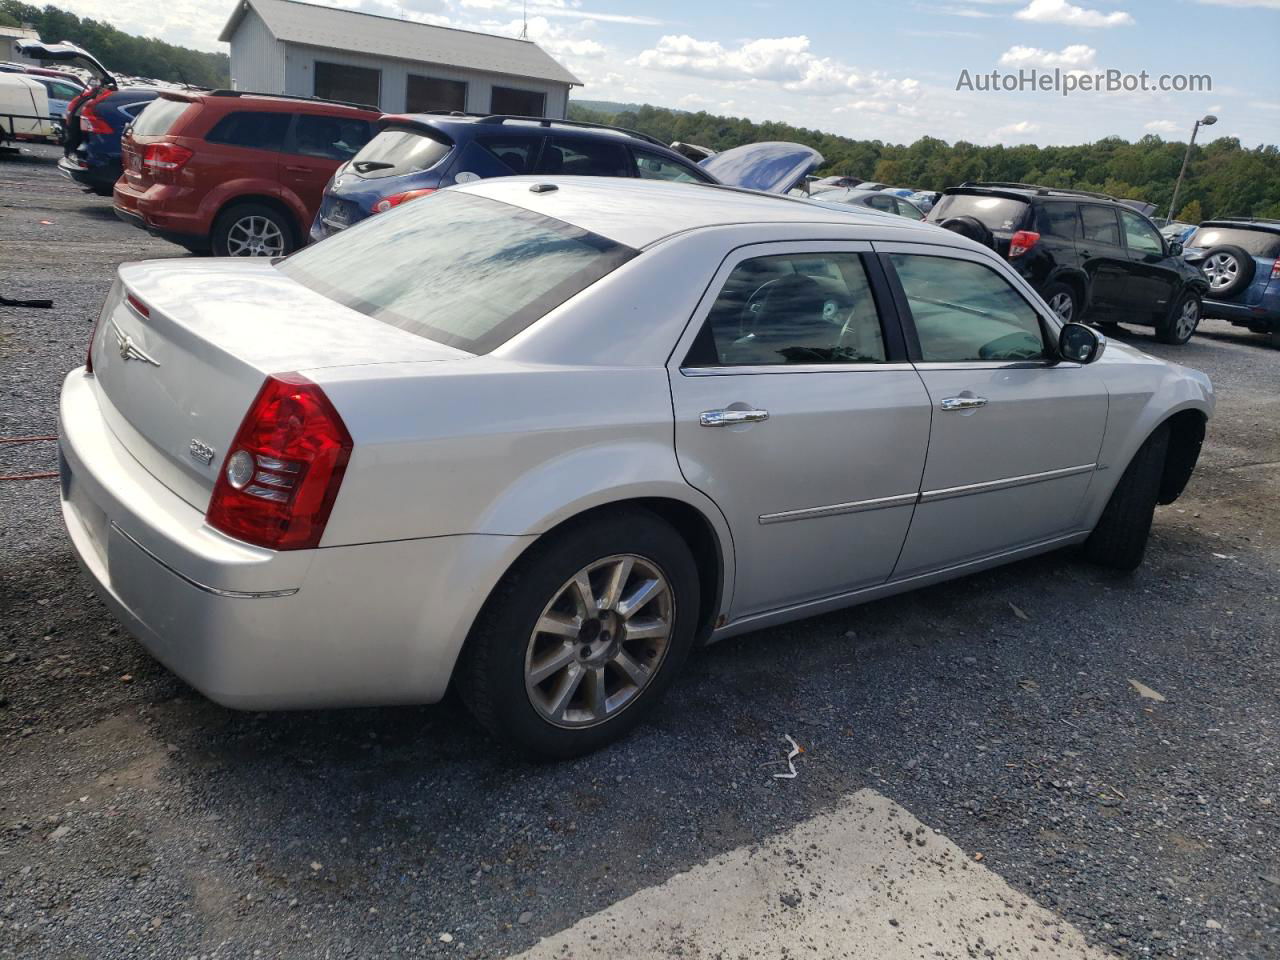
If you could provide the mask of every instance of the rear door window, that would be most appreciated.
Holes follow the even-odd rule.
[[[396,176],[428,170],[435,166],[452,152],[453,144],[441,133],[415,129],[389,128],[378,133],[355,156],[352,166],[359,175],[367,179]]]
[[[1201,226],[1186,244],[1190,248],[1210,248],[1222,245],[1231,245],[1240,247],[1252,256],[1263,258],[1280,258],[1280,233],[1263,230],[1238,227]]]
[[[552,136],[543,152],[537,173],[592,176],[629,177],[633,175],[629,153],[624,144],[602,140],[556,138]]]
[[[292,114],[254,111],[236,111],[226,115],[218,121],[205,137],[208,142],[241,147],[278,151],[282,150]]]
[[[445,190],[375,217],[294,254],[278,266],[285,275],[329,298],[373,318],[419,336],[474,353],[489,352],[636,255],[637,251],[567,223],[515,206],[452,190]]]
[[[1120,234],[1115,209],[1097,204],[1082,204],[1080,210],[1084,239],[1116,246],[1120,246]]]
[[[514,174],[524,174],[533,172],[533,167],[542,138],[538,137],[517,138],[481,137],[476,141]]]
[[[633,149],[637,171],[640,178],[684,182],[711,182],[709,178],[690,166],[645,150]]]
[[[298,116],[294,137],[295,151],[300,154],[344,161],[351,159],[370,140],[370,126],[366,121],[348,117],[337,117],[303,114]]]

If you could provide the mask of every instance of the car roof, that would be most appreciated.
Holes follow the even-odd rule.
[[[602,137],[630,141],[639,141],[650,147],[656,147],[692,162],[675,151],[666,143],[648,135],[622,127],[564,119],[496,114],[465,114],[451,112],[447,113],[413,113],[386,115],[383,119],[387,124],[403,123],[439,126],[448,129],[501,134],[507,136],[527,135],[531,137],[543,136],[549,131],[554,131],[557,137],[573,139],[598,139]]]
[[[639,250],[675,234],[711,227],[735,225],[802,223],[883,229],[888,221],[895,227],[923,232],[922,242],[960,246],[966,245],[958,235],[929,224],[898,217],[887,219],[885,213],[853,206],[842,209],[807,200],[717,185],[625,178],[550,176],[519,176],[486,179],[450,188],[496,200],[552,217]],[[534,192],[531,187],[543,184],[556,188]]]
[[[1218,218],[1220,219],[1207,220],[1199,224],[1199,228],[1209,227],[1218,228],[1235,228],[1252,229],[1275,233],[1280,233],[1280,220],[1264,218]]]
[[[245,91],[219,90],[163,90],[160,95],[168,99],[199,102],[207,106],[222,106],[229,111],[251,109],[264,112],[312,113],[325,115],[358,114],[366,117],[380,115],[380,111],[374,106],[317,98]]]

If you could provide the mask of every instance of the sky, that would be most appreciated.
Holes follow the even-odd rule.
[[[857,138],[907,144],[923,136],[985,144],[1075,144],[1116,135],[1132,140],[1151,133],[1184,142],[1195,119],[1213,112],[1220,121],[1199,140],[1236,136],[1246,147],[1280,140],[1280,0],[811,0],[802,5],[784,0],[528,0],[528,34],[584,81],[573,98],[632,102],[791,123]],[[216,38],[235,4],[228,0],[51,0],[57,5],[126,30],[205,50],[228,50]],[[1212,90],[1177,92],[983,91],[978,75],[1056,69],[1075,77],[1113,70],[1129,73],[1209,75]],[[511,36],[519,35],[526,13],[521,0],[322,0],[329,5]]]

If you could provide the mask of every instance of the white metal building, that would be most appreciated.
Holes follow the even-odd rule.
[[[230,70],[234,89],[319,97],[374,105],[389,113],[449,110],[565,118],[570,88],[582,82],[533,42],[287,0],[241,0],[218,38],[230,44]]]
[[[17,50],[16,43],[21,40],[40,40],[39,34],[35,29],[28,26],[16,27],[0,25],[0,61],[7,61],[31,65],[38,65],[39,61],[33,58],[29,58]]]

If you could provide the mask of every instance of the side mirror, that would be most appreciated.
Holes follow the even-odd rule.
[[[1171,241],[1168,245],[1169,255],[1173,257],[1181,257],[1184,251],[1184,245],[1178,241]]]
[[[1060,357],[1064,360],[1087,365],[1097,360],[1104,352],[1106,340],[1096,329],[1079,323],[1068,323],[1063,326],[1059,337],[1058,350]]]

